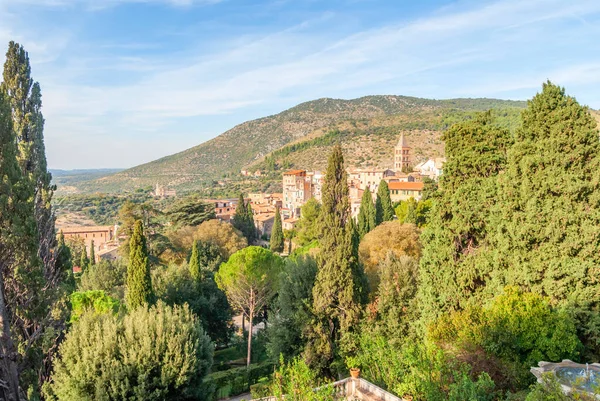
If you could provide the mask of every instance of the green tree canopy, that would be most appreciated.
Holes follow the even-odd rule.
[[[473,120],[453,125],[444,135],[447,161],[444,167],[444,175],[440,178],[438,191],[433,208],[429,214],[430,221],[423,233],[422,240],[424,245],[420,276],[421,281],[420,290],[424,315],[427,320],[446,310],[460,307],[464,301],[485,288],[485,284],[490,274],[490,269],[479,257],[482,247],[485,247],[490,228],[492,212],[499,196],[496,183],[498,174],[506,167],[506,153],[511,144],[510,134],[496,125],[490,113],[483,113]]]
[[[254,317],[267,305],[277,290],[277,280],[282,268],[282,261],[280,257],[272,252],[261,247],[251,246],[239,251],[232,255],[227,262],[222,264],[216,276],[216,281],[218,285],[226,294],[232,306],[243,313],[249,320],[247,364],[250,365],[251,357],[252,325]]]
[[[213,346],[201,327],[200,323],[186,305],[170,307],[160,302],[153,307],[143,306],[122,317],[111,314],[84,313],[70,330],[60,348],[60,356],[56,363],[49,394],[60,401],[91,400],[206,400],[207,392],[202,383],[212,364]]]
[[[243,194],[240,194],[238,202],[236,209],[235,215],[232,220],[232,223],[234,227],[242,232],[249,242],[256,239],[257,234],[256,229],[254,223],[253,212],[250,204],[245,201]]]
[[[310,198],[301,208],[301,213],[300,218],[297,222],[295,227],[297,231],[296,240],[299,246],[304,246],[316,240],[320,237],[320,218],[321,204],[314,198]]]
[[[143,226],[142,222],[138,220],[136,224],[130,240],[130,249],[129,264],[127,269],[126,292],[126,302],[129,309],[133,310],[145,304],[150,304],[153,300],[153,294],[150,275],[150,268],[148,258],[148,254],[146,246],[146,240],[143,231]]]
[[[167,216],[173,224],[181,226],[195,226],[199,225],[205,221],[212,219],[216,217],[213,205],[207,203],[195,196],[188,196],[178,201],[169,208],[167,212]]]

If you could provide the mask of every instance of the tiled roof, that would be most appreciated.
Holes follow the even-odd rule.
[[[415,190],[419,191],[423,190],[424,185],[423,182],[389,182],[388,186],[390,190]]]

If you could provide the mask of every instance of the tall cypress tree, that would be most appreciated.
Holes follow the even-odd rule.
[[[251,206],[247,204],[242,193],[240,195],[237,206],[235,215],[232,221],[233,226],[242,232],[249,242],[256,238],[256,229],[254,223],[253,214]]]
[[[51,176],[47,169],[43,132],[44,120],[41,110],[42,105],[40,85],[31,78],[31,70],[28,54],[20,44],[10,41],[3,73],[2,90],[8,98],[13,118],[13,123],[18,145],[18,151],[17,158],[23,174],[23,179],[29,184],[33,203],[36,226],[35,240],[38,241],[38,256],[42,260],[45,278],[53,285],[57,285],[61,273],[55,267],[56,252],[52,251],[56,245],[56,237],[54,219],[51,207],[51,201],[54,189],[51,183]]]
[[[95,265],[96,264],[95,257],[95,245],[93,239],[91,242],[90,249],[89,266]]]
[[[357,221],[358,231],[361,238],[376,227],[376,217],[375,208],[373,203],[372,196],[370,189],[367,187],[364,191],[362,196],[360,208],[359,213],[357,217]]]
[[[20,400],[19,377],[17,362],[17,351],[15,333],[11,329],[10,323],[13,317],[11,306],[6,301],[11,294],[12,264],[15,258],[15,249],[19,242],[15,230],[20,225],[19,213],[14,209],[20,205],[14,202],[18,188],[21,175],[16,156],[17,154],[16,143],[12,127],[11,113],[4,94],[0,91],[0,323],[0,352],[3,356],[0,360],[0,376],[5,383],[0,388],[0,399],[11,400]]]
[[[81,273],[85,272],[89,266],[89,259],[87,253],[87,248],[84,246],[82,250],[82,252],[80,256],[80,260],[79,264],[80,264]]]
[[[276,252],[282,252],[284,248],[284,242],[282,224],[281,216],[280,212],[279,207],[276,207],[275,218],[271,236],[270,241],[270,247],[271,251]]]
[[[360,302],[363,292],[360,266],[353,251],[352,236],[350,221],[349,191],[341,146],[337,144],[329,158],[327,171],[322,193],[322,211],[323,233],[320,241],[321,249],[317,259],[318,271],[313,291],[313,310],[316,316],[313,327],[312,337],[306,349],[307,358],[314,368],[332,374],[332,363],[342,357],[341,350],[344,346],[344,341],[349,339],[352,329],[358,321],[360,313]]]
[[[142,305],[152,303],[154,298],[151,282],[150,271],[146,241],[143,231],[143,225],[141,220],[137,220],[135,224],[134,231],[130,240],[130,247],[129,264],[127,269],[126,292],[126,302],[129,309],[132,310]]]
[[[196,239],[193,243],[192,249],[189,262],[189,269],[191,277],[195,280],[199,282],[201,275],[200,273],[201,269],[200,255],[199,248],[199,244]]]
[[[376,201],[375,205],[376,215],[376,225],[379,225],[384,222],[393,220],[395,213],[393,208],[388,184],[385,180],[381,180],[378,188]]]

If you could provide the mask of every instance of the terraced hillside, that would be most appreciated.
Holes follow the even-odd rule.
[[[400,96],[369,96],[352,100],[320,99],[304,103],[275,115],[243,123],[204,143],[179,153],[105,177],[76,184],[79,192],[124,192],[154,186],[157,182],[180,191],[197,190],[212,185],[214,180],[235,180],[243,168],[275,170],[292,165],[305,168],[315,168],[323,166],[329,147],[339,139],[347,149],[349,165],[391,165],[392,154],[390,148],[401,131],[405,133],[416,153],[424,158],[443,154],[442,132],[451,124],[471,117],[477,111],[495,109],[500,117],[501,124],[513,127],[517,123],[519,110],[525,106],[525,102],[490,99],[467,99],[433,100]]]

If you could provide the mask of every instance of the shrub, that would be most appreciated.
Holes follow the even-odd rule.
[[[71,318],[71,323],[78,321],[81,315],[86,312],[93,311],[95,314],[114,313],[118,312],[122,305],[118,300],[111,297],[101,290],[91,290],[93,291],[77,292],[72,293],[70,298],[72,307]]]
[[[197,319],[186,306],[172,308],[160,302],[151,308],[141,307],[123,317],[110,314],[99,315],[84,313],[71,329],[60,348],[60,357],[55,364],[53,382],[48,390],[50,398],[61,400],[182,400],[203,399],[206,394],[202,384],[202,379],[212,364],[213,345],[203,331]]]

